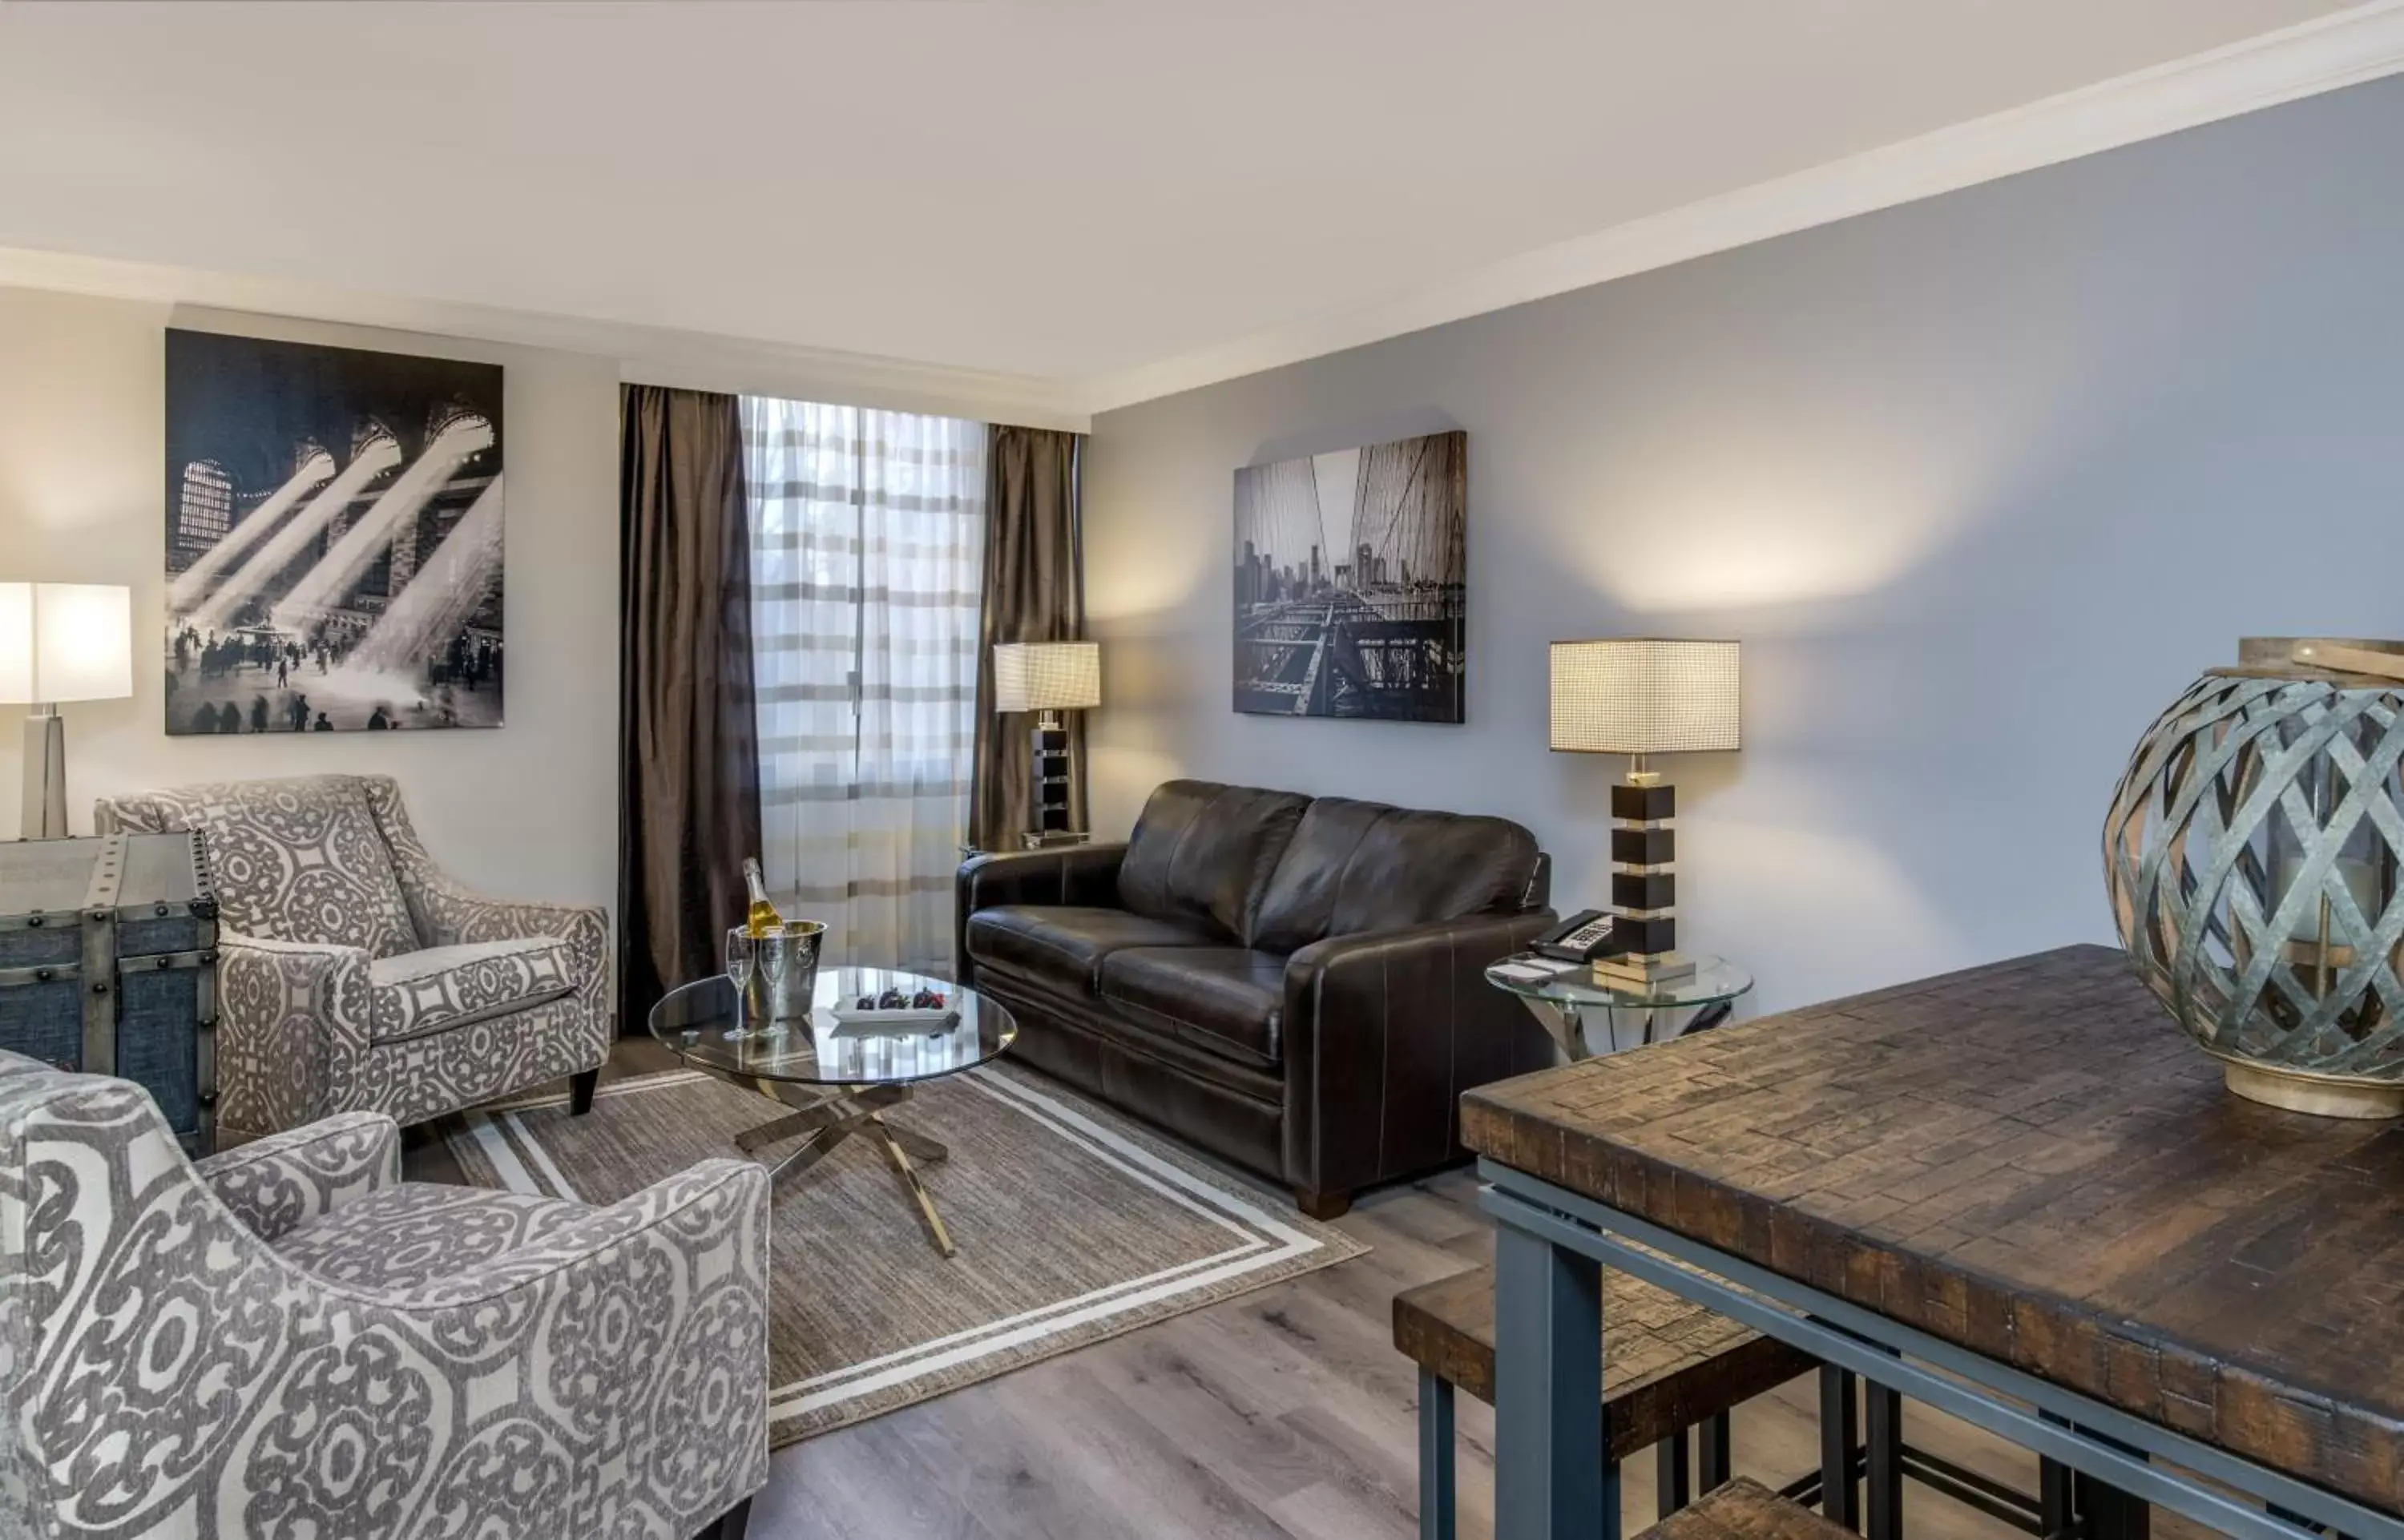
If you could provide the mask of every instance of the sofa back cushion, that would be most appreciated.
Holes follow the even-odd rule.
[[[378,959],[415,950],[420,944],[396,875],[394,862],[358,777],[329,775],[193,786],[105,800],[101,812],[115,824],[137,832],[199,831],[203,833],[225,928],[237,935],[293,943],[360,946]]]
[[[1126,909],[1157,920],[1204,924],[1219,935],[1249,945],[1266,884],[1300,821],[1309,799],[1298,794],[1193,780],[1174,780],[1161,785],[1151,797],[1133,832],[1119,874],[1119,897]]]
[[[1267,886],[1251,945],[1286,953],[1325,937],[1394,929],[1487,912],[1513,912],[1527,906],[1541,858],[1532,834],[1517,823],[1496,818],[1414,810],[1332,796],[1311,802]]]

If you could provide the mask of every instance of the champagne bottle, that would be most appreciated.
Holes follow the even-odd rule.
[[[769,930],[782,926],[782,917],[768,897],[760,862],[756,857],[747,857],[742,864],[748,896],[747,928],[749,935],[756,938],[765,935]]]

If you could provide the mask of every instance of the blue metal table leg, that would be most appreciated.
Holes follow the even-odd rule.
[[[1855,1472],[1857,1450],[1857,1378],[1852,1373],[1830,1364],[1820,1369],[1820,1428],[1822,1450],[1821,1508],[1824,1517],[1846,1529],[1859,1529],[1859,1489]]]
[[[1497,1367],[1496,1426],[1496,1540],[1620,1540],[1617,1467],[1603,1457],[1600,1267],[1596,1261],[1506,1221],[1498,1229],[1496,1253]]]
[[[1700,1448],[1698,1477],[1700,1491],[1707,1492],[1726,1484],[1732,1477],[1732,1420],[1730,1412],[1722,1411],[1709,1418],[1698,1430]]]
[[[1656,1443],[1656,1497],[1658,1517],[1665,1519],[1693,1502],[1692,1469],[1687,1431],[1681,1429]]]
[[[1871,1380],[1866,1383],[1866,1532],[1870,1540],[1903,1540],[1902,1398],[1898,1393]]]
[[[2125,1491],[2081,1473],[2073,1481],[2074,1502],[2089,1540],[2146,1540],[2150,1533],[2150,1507],[2145,1501]],[[2115,1445],[2136,1458],[2145,1458],[2144,1452],[2089,1429],[2080,1430],[2100,1442]]]
[[[1454,1540],[1456,1530],[1456,1464],[1454,1386],[1423,1366],[1419,1372],[1419,1533],[1422,1540]]]

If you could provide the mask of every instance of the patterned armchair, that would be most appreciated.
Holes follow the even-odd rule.
[[[411,825],[394,780],[382,777],[325,776],[189,787],[99,801],[95,818],[101,831],[166,832],[197,829],[206,834],[220,909],[217,1122],[225,1143],[294,1127],[339,1112],[374,1111],[411,1124],[572,1074],[576,1112],[586,1111],[611,1038],[608,916],[598,907],[500,903],[470,894],[437,870]]]
[[[140,1087],[0,1052],[0,1534],[35,1540],[267,1540],[508,1536],[514,1540],[680,1540],[696,1533],[739,1535],[749,1496],[765,1482],[767,1178],[748,1162],[713,1159],[606,1209],[471,1188],[398,1183],[397,1125],[384,1116],[347,1113],[190,1164]]]

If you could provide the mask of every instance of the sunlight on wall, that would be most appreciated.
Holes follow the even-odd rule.
[[[1698,950],[1726,950],[1764,970],[1760,1010],[1773,1010],[1887,984],[1895,974],[1890,959],[1909,959],[1923,973],[1976,958],[1976,946],[1949,917],[1956,906],[1918,881],[1888,852],[1894,834],[1811,822],[1701,813],[1684,820],[1688,833],[1682,842],[1682,941]]]
[[[1730,611],[1861,595],[1893,583],[1971,520],[1978,502],[1954,476],[1918,470],[1908,461],[1864,453],[1832,464],[1824,450],[1813,464],[1768,446],[1747,446],[1660,467],[1638,485],[1615,484],[1600,506],[1641,512],[1641,535],[1564,543],[1561,553],[1605,595],[1628,611],[1645,615],[1689,610]]]

